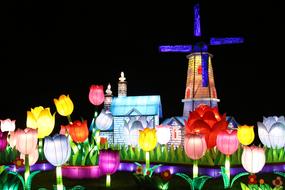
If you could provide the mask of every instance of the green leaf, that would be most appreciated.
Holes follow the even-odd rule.
[[[278,152],[279,152],[277,148],[274,148],[273,151],[272,155],[273,153],[273,162],[278,162]]]
[[[29,176],[27,180],[27,183],[28,189],[31,189],[32,180],[34,176],[41,172],[40,170],[36,170],[38,171],[33,171]]]
[[[224,186],[225,189],[229,187],[230,185],[230,180],[227,175],[225,169],[225,167],[221,166],[221,173],[223,178]]]
[[[203,187],[205,183],[208,179],[213,178],[209,176],[200,176],[193,179],[193,181],[194,187],[198,189],[199,190],[201,190]]]
[[[242,190],[250,190],[247,186],[246,184],[245,186],[245,184],[241,182],[241,184],[240,182]]]
[[[281,176],[285,178],[285,173],[284,172],[280,172],[276,171],[278,172],[273,172],[273,173]]]
[[[281,148],[279,154],[278,162],[284,162],[284,155],[285,151],[284,153],[284,148]]]
[[[268,163],[271,163],[273,160],[273,154],[272,156],[273,152],[273,149],[272,148],[268,148],[270,149],[266,149],[268,150],[266,156],[267,161],[266,159],[267,164]]]
[[[188,182],[192,190],[196,189],[195,188],[193,181],[189,176],[183,173],[178,173],[174,174],[182,178]]]
[[[230,187],[232,187],[235,181],[239,178],[246,175],[250,175],[249,174],[248,172],[244,172],[240,173],[234,176],[231,183]]]
[[[9,172],[7,173],[18,177],[20,180],[24,189],[25,186],[25,182],[24,179],[21,175],[16,172],[11,171],[7,171]]]
[[[257,184],[251,184],[247,186],[250,188],[248,189],[253,190],[259,190],[259,188]]]

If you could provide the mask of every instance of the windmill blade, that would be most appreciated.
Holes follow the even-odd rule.
[[[202,86],[204,87],[208,87],[209,80],[208,77],[208,64],[209,54],[205,53],[207,54],[202,54],[201,57],[202,61],[201,59],[202,73]]]
[[[211,38],[210,41],[210,45],[215,45],[230,44],[239,44],[244,42],[244,38],[240,37],[230,37],[226,38]]]
[[[201,32],[200,17],[200,7],[198,3],[194,6],[194,35],[195,37],[199,37],[201,36]]]
[[[159,51],[162,52],[186,52],[188,53],[192,51],[192,45],[167,45],[163,46],[159,46]]]

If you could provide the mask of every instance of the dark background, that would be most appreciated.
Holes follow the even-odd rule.
[[[137,2],[132,4],[114,3],[108,0],[105,5],[83,1],[71,2],[47,1],[28,2],[13,5],[15,9],[1,18],[1,67],[0,84],[1,88],[0,111],[0,119],[11,118],[16,120],[17,127],[25,128],[26,111],[40,105],[48,107],[54,112],[53,98],[57,98],[62,94],[69,94],[75,105],[75,109],[72,118],[77,119],[83,118],[91,120],[95,107],[88,101],[89,85],[94,84],[103,84],[105,88],[110,81],[114,95],[117,95],[117,83],[120,72],[124,70],[128,83],[128,95],[161,95],[163,114],[163,118],[182,114],[183,108],[181,101],[184,97],[187,67],[186,53],[158,53],[158,46],[165,44],[190,44],[194,41],[193,36],[193,0],[186,3],[176,2],[158,4]],[[262,116],[279,115],[284,115],[284,90],[283,47],[284,23],[281,3],[271,2],[250,3],[246,1],[201,1],[201,14],[202,34],[205,38],[216,37],[243,36],[246,43],[239,45],[230,45],[210,47],[209,52],[213,54],[213,67],[218,98],[222,99],[219,105],[220,112],[233,116],[242,124],[256,125],[256,121],[262,121]],[[67,119],[57,115],[57,125],[67,123]]]

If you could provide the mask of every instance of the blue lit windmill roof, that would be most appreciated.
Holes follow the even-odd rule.
[[[118,97],[114,97],[112,101],[111,108],[111,112],[113,116],[123,116],[128,115],[132,112],[134,111],[139,112],[140,115],[157,115],[162,118],[162,112],[160,96],[158,95],[153,95],[151,96],[134,96]]]

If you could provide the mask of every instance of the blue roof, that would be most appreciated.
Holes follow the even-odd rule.
[[[162,118],[162,112],[160,96],[158,95],[153,95],[151,96],[134,96],[118,97],[114,97],[112,101],[111,108],[111,112],[113,116],[123,116],[128,115],[133,111],[139,112],[139,114],[144,115],[157,115]]]
[[[174,117],[168,118],[163,121],[162,124],[163,125],[172,125],[173,122],[179,123],[177,124],[184,127],[185,123],[185,119],[187,122],[188,117],[184,116],[176,116]]]

